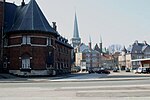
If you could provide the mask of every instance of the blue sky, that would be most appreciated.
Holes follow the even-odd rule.
[[[78,21],[78,23],[80,35],[81,38],[83,43],[88,44],[89,40],[89,35],[91,36],[92,42],[93,47],[95,44],[100,42],[100,36],[102,36],[103,43],[104,47],[107,47],[112,44],[119,44],[123,46],[124,45],[127,47],[132,44],[136,39],[140,42],[147,41],[150,45],[150,8],[149,3],[150,5],[150,0],[36,0],[40,7],[50,24],[52,23],[50,22],[56,21],[57,22],[58,30],[62,35],[66,37],[70,40],[72,38],[73,34],[74,16],[76,10]],[[16,4],[20,4],[20,0],[5,0],[11,2],[15,1]],[[27,4],[30,0],[24,0]]]

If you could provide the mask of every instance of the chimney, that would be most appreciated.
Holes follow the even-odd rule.
[[[136,39],[135,44],[138,45],[138,40],[137,41]]]
[[[92,49],[92,45],[90,41],[89,43],[89,49],[91,50]]]
[[[89,35],[90,42],[89,43],[89,49],[92,50],[91,38]]]
[[[52,22],[53,26],[53,28],[56,32],[57,30],[56,22]]]
[[[24,0],[22,0],[21,5],[22,7],[26,5],[25,4]]]
[[[100,53],[102,53],[102,43],[99,43]]]
[[[147,42],[145,41],[143,41],[144,45],[147,45]]]

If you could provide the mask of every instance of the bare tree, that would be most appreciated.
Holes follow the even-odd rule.
[[[121,52],[122,46],[118,44],[113,44],[109,46],[108,49],[109,53],[114,54],[116,52]]]

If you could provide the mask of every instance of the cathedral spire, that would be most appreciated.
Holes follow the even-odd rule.
[[[75,12],[74,26],[74,30],[73,37],[71,40],[72,40],[72,44],[74,48],[78,46],[79,46],[79,45],[81,42],[81,38],[79,36],[79,30],[78,29],[77,16]]]
[[[103,52],[103,45],[102,40],[102,36],[100,34],[100,44],[99,42],[100,50],[101,55]]]
[[[74,32],[73,37],[76,38],[80,38],[79,35],[78,25],[77,20],[77,16],[75,11],[75,15],[74,26]]]
[[[89,34],[89,49],[92,50],[92,45],[91,36]]]
[[[102,36],[100,34],[100,43],[102,43]]]

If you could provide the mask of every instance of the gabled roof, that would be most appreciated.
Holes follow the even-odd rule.
[[[83,43],[80,44],[80,45],[75,48],[75,49],[79,49],[79,52],[83,52],[84,50],[90,48],[88,46]]]
[[[100,52],[100,47],[99,49],[98,44],[96,44],[94,48],[94,50],[95,50],[99,52]]]
[[[150,46],[148,45],[146,45],[142,47],[142,52],[148,47]]]
[[[141,53],[150,45],[143,43],[139,43],[136,41],[133,45],[128,48],[128,51],[130,51],[130,53]]]
[[[22,31],[41,31],[54,33],[58,34],[49,24],[41,10],[35,0],[31,0],[28,4],[24,5],[22,5],[18,7],[17,8],[15,16],[14,23],[12,26],[12,27],[10,31],[19,31],[17,30]]]
[[[88,53],[97,54],[98,53],[99,55],[99,52],[95,50],[91,49],[93,50],[87,49],[85,49],[85,51],[84,49],[82,53]]]
[[[122,50],[123,52],[127,53],[127,48],[126,50],[125,45]]]

